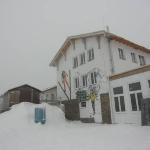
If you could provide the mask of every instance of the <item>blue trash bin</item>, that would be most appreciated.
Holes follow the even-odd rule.
[[[42,122],[40,123],[45,124],[46,120],[46,112],[45,108],[35,108],[35,123]]]

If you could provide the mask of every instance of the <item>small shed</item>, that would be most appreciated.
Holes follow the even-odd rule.
[[[17,87],[14,88],[7,91],[6,94],[7,99],[9,102],[9,106],[11,106],[18,103],[23,102],[30,102],[39,104],[40,102],[40,92],[42,92],[38,89],[27,84],[24,84],[24,85]]]

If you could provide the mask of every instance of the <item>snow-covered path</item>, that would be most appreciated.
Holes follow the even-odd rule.
[[[17,105],[10,111],[0,115],[0,150],[150,150],[150,127],[145,127],[130,125],[111,125],[89,124],[85,124],[78,122],[71,122],[65,121],[63,114],[57,107],[47,106],[49,105],[44,104],[46,108],[47,112],[47,123],[44,125],[39,124],[35,124],[32,119],[35,105],[27,103],[23,103],[18,105]]]

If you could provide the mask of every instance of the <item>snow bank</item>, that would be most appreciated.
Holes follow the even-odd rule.
[[[17,126],[18,124],[23,127],[23,126],[28,125],[35,124],[34,121],[34,113],[35,107],[45,107],[46,109],[46,124],[51,125],[57,125],[62,124],[66,122],[64,115],[64,114],[61,110],[61,109],[55,106],[51,106],[45,103],[39,104],[34,104],[26,102],[22,102],[24,103],[17,104],[12,106],[11,110],[1,114],[0,117],[0,122],[3,124],[10,124],[12,126]]]
[[[37,105],[29,103],[22,103],[17,105],[13,106],[11,110],[0,115],[0,150],[150,150],[150,127],[146,127],[129,125],[113,125],[91,124],[84,124],[77,121],[73,122],[69,122],[65,120],[63,112],[58,108],[54,106],[50,106],[46,104]],[[44,125],[34,123],[34,107],[46,107],[47,121]]]

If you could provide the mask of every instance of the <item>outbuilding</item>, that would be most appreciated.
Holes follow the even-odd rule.
[[[38,89],[27,84],[24,84],[24,85],[17,87],[13,88],[9,90],[5,93],[5,100],[9,102],[9,106],[11,106],[18,103],[23,102],[30,102],[39,104],[40,102],[40,92],[42,92]]]

